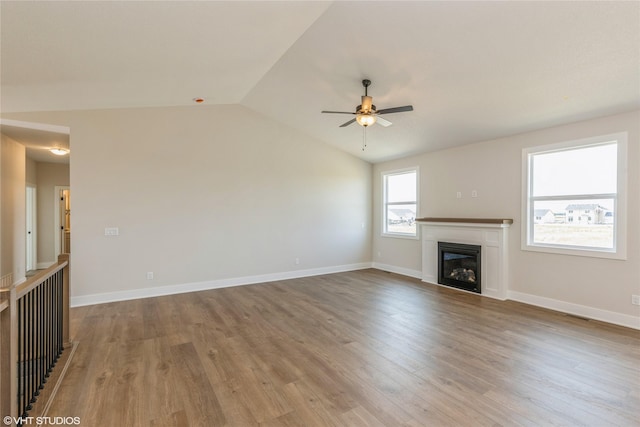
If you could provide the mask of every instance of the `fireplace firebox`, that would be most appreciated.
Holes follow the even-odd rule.
[[[443,242],[438,242],[438,283],[441,284],[477,293],[481,293],[481,246]]]

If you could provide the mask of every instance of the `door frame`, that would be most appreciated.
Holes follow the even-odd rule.
[[[70,190],[70,186],[54,186],[54,207],[55,205],[54,214],[54,262],[57,262],[58,257],[61,253],[61,246],[62,242],[61,235],[62,235],[60,226],[64,227],[63,224],[64,218],[61,214],[61,192],[65,190]]]

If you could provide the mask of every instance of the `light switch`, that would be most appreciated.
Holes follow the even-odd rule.
[[[116,227],[107,227],[106,229],[105,227],[104,235],[107,236],[118,236],[119,234],[119,229]]]

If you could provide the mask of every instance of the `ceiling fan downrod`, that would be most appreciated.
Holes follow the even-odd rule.
[[[362,80],[362,82],[365,89],[365,96],[368,96],[367,90],[368,86],[372,85],[371,84],[371,81],[367,79]]]

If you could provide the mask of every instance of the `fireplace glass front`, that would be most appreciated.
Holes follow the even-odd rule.
[[[438,242],[438,283],[473,292],[481,293],[481,246],[443,242]]]

